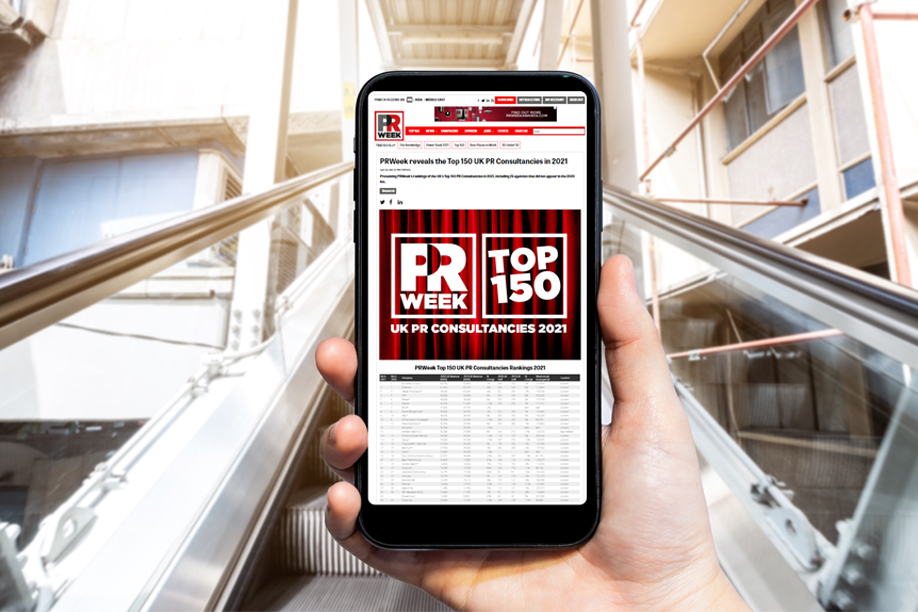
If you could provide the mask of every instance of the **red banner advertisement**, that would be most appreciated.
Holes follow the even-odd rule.
[[[557,122],[557,108],[552,106],[471,106],[467,107],[449,106],[437,106],[434,112],[434,122],[487,122],[491,121],[512,122],[518,121],[523,122]]]
[[[380,210],[380,360],[543,360],[580,358],[580,212],[575,210]]]

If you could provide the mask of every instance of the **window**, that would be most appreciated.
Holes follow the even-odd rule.
[[[854,55],[854,46],[852,33],[849,24],[844,18],[844,13],[847,8],[847,0],[824,0],[823,13],[825,19],[826,33],[831,64],[833,68]]]
[[[803,93],[805,88],[802,66],[801,51],[797,32],[793,31],[783,38],[766,57],[764,61],[767,90],[766,100],[769,114],[773,115]],[[762,25],[765,40],[774,34],[793,12],[795,5],[791,2],[786,2],[771,13]]]
[[[847,199],[851,199],[875,187],[876,185],[872,162],[872,158],[869,158],[843,171],[843,177]]]
[[[805,87],[798,31],[795,26],[736,87],[725,99],[725,109],[728,149],[732,150],[763,126],[781,110],[805,91]],[[794,11],[793,0],[770,0],[756,14],[742,32],[724,52],[720,58],[722,82],[726,83]]]

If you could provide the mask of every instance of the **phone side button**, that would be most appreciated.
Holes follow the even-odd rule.
[[[358,233],[358,227],[359,217],[358,219],[356,208],[353,211],[353,225],[352,238],[354,243],[356,244],[356,240]]]

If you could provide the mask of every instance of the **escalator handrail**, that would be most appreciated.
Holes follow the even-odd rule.
[[[749,267],[758,267],[755,271],[773,278],[804,294],[812,295],[814,286],[829,287],[833,290],[819,292],[818,299],[843,312],[850,312],[854,301],[858,302],[857,316],[880,328],[889,329],[889,315],[894,314],[900,323],[909,323],[916,334],[908,339],[918,344],[918,292],[859,270],[823,258],[660,203],[615,187],[605,187],[603,197],[608,203],[693,242],[705,241],[745,255],[743,265]],[[899,325],[895,327],[900,333],[903,327]]]
[[[193,254],[267,218],[292,204],[291,200],[351,171],[354,162],[342,162],[280,183],[260,193],[246,194],[216,205],[177,216],[171,219],[0,275],[0,350],[66,317],[81,309],[182,260]],[[94,289],[91,297],[85,293]]]

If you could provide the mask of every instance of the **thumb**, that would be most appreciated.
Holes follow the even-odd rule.
[[[713,545],[697,457],[688,419],[674,389],[666,357],[656,328],[637,290],[633,266],[627,257],[619,255],[608,260],[602,270],[597,306],[614,400],[612,423],[603,444],[603,495],[601,524],[595,540],[615,575],[621,579],[653,584],[679,576],[690,577],[690,588],[711,583],[720,572]],[[685,571],[691,567],[699,568],[700,573]]]
[[[604,444],[611,442],[618,452],[637,451],[646,452],[656,448],[692,461],[697,465],[689,421],[676,395],[667,360],[657,330],[643,300],[638,293],[633,265],[626,256],[618,255],[609,259],[603,267],[597,304],[608,370],[614,399],[612,422]],[[611,454],[604,459],[611,460]]]
[[[603,266],[597,303],[599,318],[613,393],[616,403],[641,404],[654,400],[675,398],[669,368],[656,327],[642,299],[638,293],[634,269],[630,259],[623,255],[616,255],[608,260]]]

